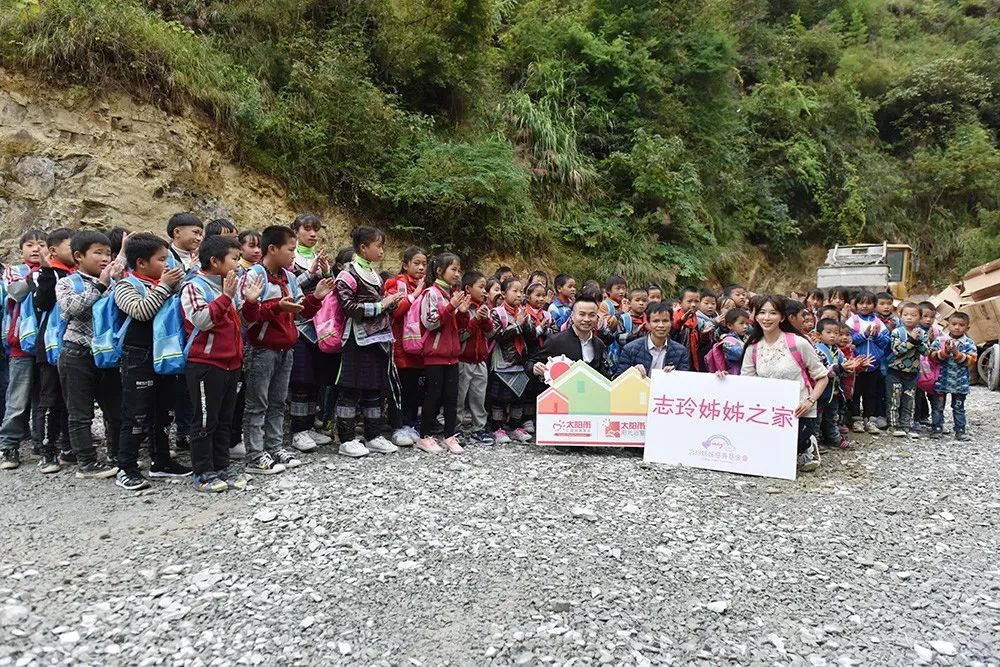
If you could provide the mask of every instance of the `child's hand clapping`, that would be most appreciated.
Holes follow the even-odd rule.
[[[481,319],[485,319],[489,317],[490,309],[486,304],[482,304],[476,311],[476,318]]]
[[[322,300],[334,290],[334,278],[325,278],[317,284],[314,293],[316,299]]]
[[[178,285],[183,278],[185,273],[183,269],[178,266],[163,272],[159,281],[172,289],[177,285]]]
[[[263,292],[265,285],[263,278],[257,275],[254,275],[244,283],[243,290],[243,298],[248,302],[253,303],[257,301],[257,300]]]
[[[527,321],[528,317],[527,310],[523,307],[519,309],[518,314],[515,322],[519,325],[524,325]]]
[[[381,301],[381,305],[383,309],[388,310],[394,309],[398,304],[405,296],[401,293],[391,294],[387,296]]]
[[[237,284],[236,271],[232,269],[225,277],[223,281],[223,285],[222,292],[231,299],[235,296]]]
[[[450,303],[454,309],[459,310],[461,305],[466,299],[466,294],[463,292],[456,292],[451,296]]]
[[[285,296],[278,303],[279,310],[286,313],[299,314],[304,308],[304,306],[298,303],[290,296]]]
[[[458,312],[463,313],[468,312],[469,308],[471,304],[471,296],[467,294],[462,294],[462,298],[457,308]]]

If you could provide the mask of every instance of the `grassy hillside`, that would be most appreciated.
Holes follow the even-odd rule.
[[[239,158],[284,180],[302,201],[329,200],[388,223],[396,233],[474,256],[496,251],[542,254],[581,273],[605,275],[613,271],[637,280],[729,279],[742,259],[762,249],[777,261],[813,244],[886,239],[913,242],[922,256],[922,279],[935,283],[1000,254],[997,131],[1000,127],[1000,12],[989,0],[432,0],[15,0],[0,7],[0,60],[36,75],[95,86],[118,86],[167,108],[197,107],[233,137]]]

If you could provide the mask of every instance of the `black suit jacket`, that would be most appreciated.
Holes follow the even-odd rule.
[[[548,337],[541,349],[526,362],[525,369],[528,375],[534,378],[533,367],[535,363],[547,363],[550,358],[563,355],[573,361],[582,361],[582,349],[580,340],[571,326],[565,330]],[[595,353],[594,359],[588,364],[603,375],[608,376],[609,372],[606,354],[606,345],[595,333],[592,339]]]

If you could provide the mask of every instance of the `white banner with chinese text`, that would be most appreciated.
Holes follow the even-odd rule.
[[[729,472],[794,480],[796,471],[798,424],[794,412],[799,402],[799,386],[797,382],[751,377],[730,376],[720,379],[711,373],[679,372],[655,372],[652,378],[648,411],[644,460],[651,462],[668,463]]]

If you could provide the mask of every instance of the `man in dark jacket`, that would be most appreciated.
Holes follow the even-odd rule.
[[[669,337],[672,321],[672,313],[668,305],[663,303],[653,303],[646,310],[650,334],[629,343],[621,350],[619,358],[613,370],[613,377],[618,377],[632,367],[637,367],[647,377],[651,376],[653,370],[663,370],[668,372],[673,370],[690,371],[690,355],[684,346]]]
[[[595,335],[598,319],[598,303],[591,297],[581,294],[574,303],[571,315],[571,326],[564,331],[547,338],[543,346],[525,365],[525,372],[544,379],[546,363],[552,358],[563,354],[572,361],[583,360],[603,375],[607,376],[609,372],[606,355],[606,345]]]

